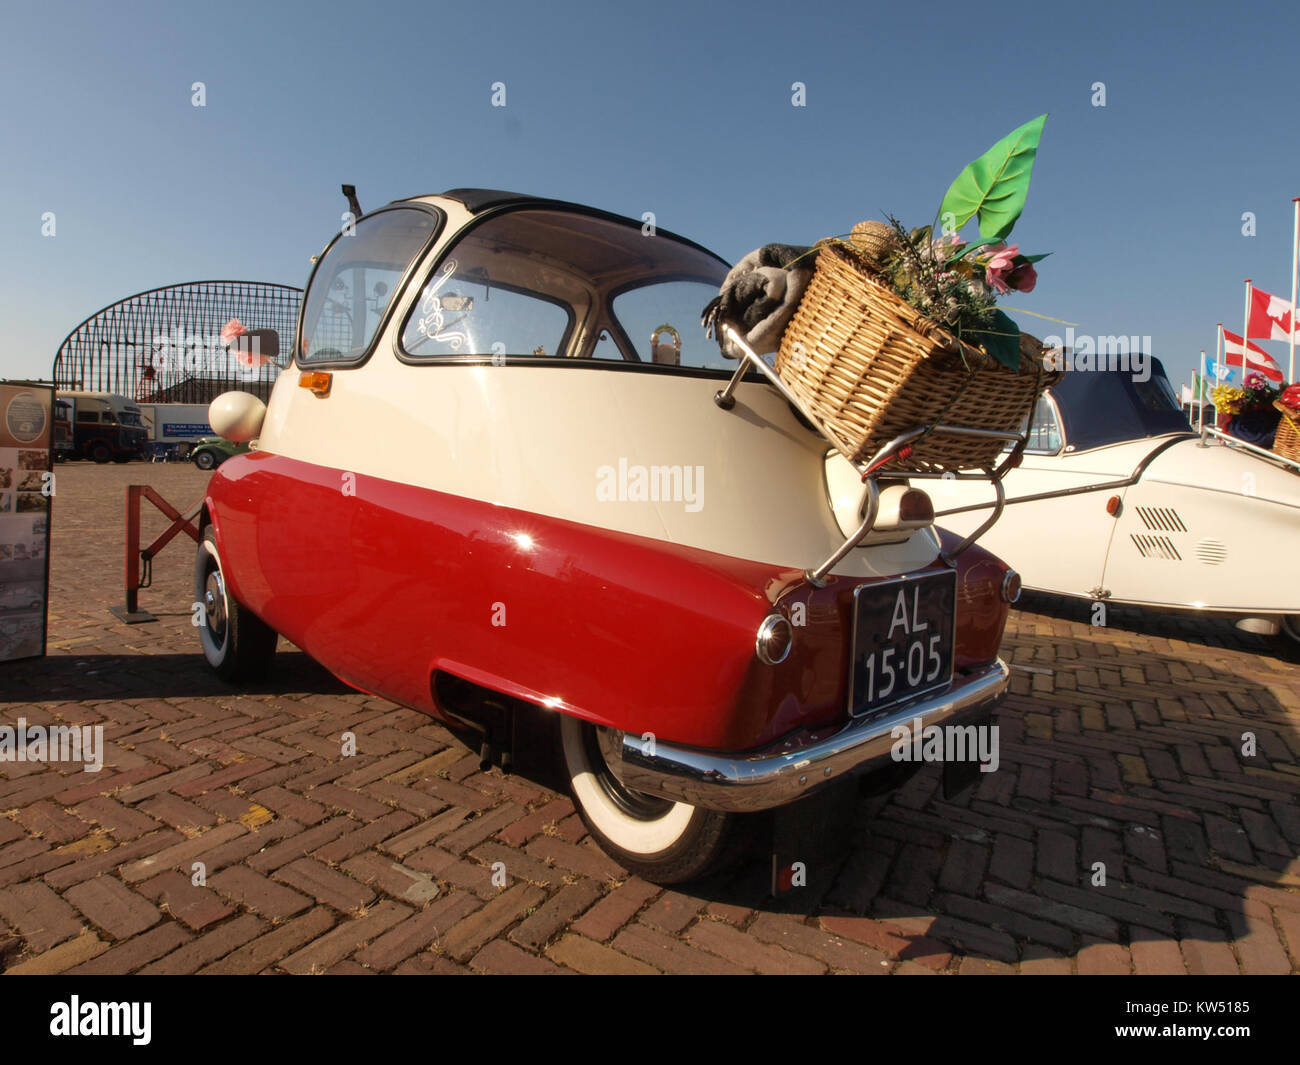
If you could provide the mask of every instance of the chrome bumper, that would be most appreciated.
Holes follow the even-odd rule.
[[[891,732],[898,725],[912,726],[918,718],[923,726],[960,724],[988,713],[1004,698],[1010,671],[1000,659],[972,674],[955,678],[955,686],[947,691],[892,707],[872,717],[855,719],[838,729],[799,734],[768,750],[732,756],[644,741],[640,736],[624,733],[617,752],[605,751],[611,770],[628,788],[713,809],[738,812],[756,812],[790,803],[851,774],[858,774],[892,765],[891,751],[896,741]]]

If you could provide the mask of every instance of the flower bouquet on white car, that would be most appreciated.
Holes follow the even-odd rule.
[[[1046,114],[1014,130],[962,170],[941,201],[935,224],[907,230],[897,219],[861,222],[847,235],[825,239],[810,248],[771,244],[748,255],[730,272],[717,297],[705,309],[703,323],[730,358],[745,354],[736,336],[752,354],[775,354],[774,373],[831,443],[852,463],[860,463],[890,441],[920,426],[928,430],[893,459],[894,468],[933,472],[991,468],[1005,444],[1005,438],[933,431],[942,424],[1006,432],[1020,429],[1041,391],[1060,376],[1044,358],[1043,347],[995,305],[998,295],[1032,291],[1037,281],[1035,264],[1046,256],[1024,254],[1008,239],[1024,205]],[[979,237],[963,237],[962,230],[974,219]]]

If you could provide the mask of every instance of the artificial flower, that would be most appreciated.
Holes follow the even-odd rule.
[[[1025,261],[1013,269],[1007,278],[1007,283],[1011,289],[1027,293],[1033,291],[1037,281],[1037,274],[1033,264]]]
[[[1019,252],[1018,245],[1007,246],[1002,243],[991,248],[992,254],[985,264],[987,282],[994,290],[1000,294],[1010,291],[1011,286],[1007,283],[1006,277],[1013,268],[1014,261]]]

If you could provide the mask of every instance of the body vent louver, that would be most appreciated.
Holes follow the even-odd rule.
[[[1137,513],[1147,529],[1159,532],[1187,532],[1186,527],[1175,510],[1171,508],[1160,508],[1136,507]]]
[[[1227,549],[1225,544],[1215,539],[1205,539],[1196,544],[1195,551],[1197,559],[1202,563],[1208,565],[1218,565],[1226,561]]]
[[[1168,537],[1138,534],[1130,534],[1131,538],[1141,555],[1145,558],[1157,558],[1174,561],[1181,561],[1181,556]]]

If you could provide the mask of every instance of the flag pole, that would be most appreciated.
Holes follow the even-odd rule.
[[[1249,326],[1251,295],[1251,279],[1247,278],[1245,282],[1246,289],[1244,318],[1242,340],[1242,367],[1243,385],[1246,372],[1246,353],[1249,349]]]
[[[1201,348],[1200,357],[1200,372],[1197,382],[1198,404],[1197,427],[1198,432],[1202,430],[1204,421],[1203,417],[1204,407],[1205,377],[1205,350]]]
[[[1218,334],[1216,348],[1216,365],[1215,376],[1217,382],[1219,365],[1223,363],[1225,356],[1224,351],[1226,344],[1226,340],[1224,336],[1224,331],[1222,323],[1218,323]],[[1216,429],[1218,425],[1218,409],[1216,404],[1215,408],[1216,416]]]
[[[1298,273],[1300,269],[1300,198],[1293,198],[1294,223],[1293,232],[1291,311],[1289,349],[1290,353],[1287,384],[1295,381],[1295,331],[1297,326],[1296,313]]]

